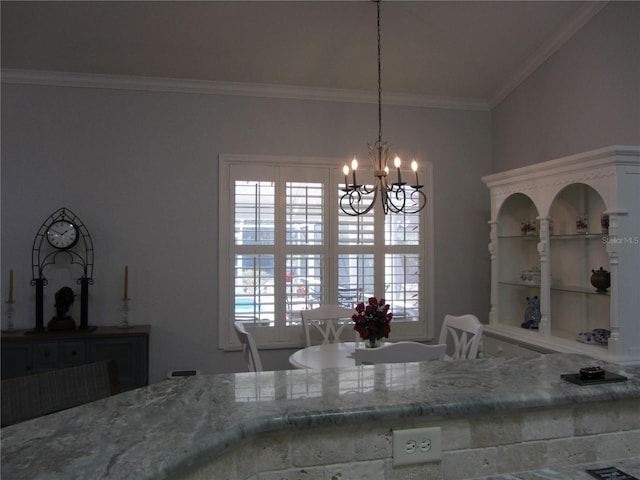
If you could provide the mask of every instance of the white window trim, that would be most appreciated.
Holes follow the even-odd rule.
[[[229,272],[233,264],[230,257],[233,228],[231,224],[234,188],[232,188],[230,173],[231,165],[245,165],[249,169],[258,165],[285,165],[290,166],[301,165],[331,168],[333,180],[327,189],[328,198],[336,202],[338,184],[344,183],[342,170],[345,160],[333,158],[263,155],[219,154],[218,204],[219,220],[218,289],[218,347],[224,350],[237,350],[241,347],[230,319],[233,318],[233,283],[229,281]],[[390,341],[411,340],[422,341],[435,339],[434,273],[433,196],[433,165],[429,162],[421,161],[419,174],[427,196],[427,203],[423,212],[420,244],[424,245],[421,270],[425,273],[427,285],[422,290],[420,312],[426,312],[426,318],[418,322],[403,322],[403,328],[392,329]],[[260,348],[295,348],[304,346],[304,334],[299,326],[300,332],[290,339],[283,341],[270,336],[266,339],[256,334],[256,340]],[[337,217],[333,215],[327,227],[327,234],[334,234],[337,230]],[[368,178],[373,174],[369,165],[362,165],[358,171],[362,178]],[[257,333],[264,329],[255,329]],[[335,259],[335,251],[331,255]]]

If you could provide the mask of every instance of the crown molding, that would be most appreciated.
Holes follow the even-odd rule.
[[[588,4],[554,37],[534,54],[529,59],[517,73],[506,84],[491,95],[488,101],[490,109],[494,108],[531,75],[548,59],[557,51],[607,4],[608,1],[596,1]]]
[[[1,80],[3,84],[14,84],[131,90],[213,95],[242,96],[373,104],[377,103],[377,94],[370,91],[249,83],[224,82],[137,76],[111,75],[13,69],[1,69]],[[590,2],[553,38],[526,61],[518,72],[507,82],[486,98],[453,97],[385,92],[382,104],[411,107],[482,111],[491,111],[531,75],[607,4],[608,0]]]
[[[2,84],[11,84],[35,85],[86,88],[131,90],[213,95],[244,96],[356,103],[377,103],[378,99],[376,92],[309,87],[227,82],[218,82],[197,80],[94,74],[12,69],[2,69]],[[384,94],[383,103],[389,105],[429,108],[489,111],[488,102],[479,99],[403,94],[390,92]]]

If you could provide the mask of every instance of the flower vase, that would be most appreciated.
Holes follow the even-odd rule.
[[[365,344],[366,348],[377,348],[381,346],[382,344],[382,340],[380,339],[374,338],[370,338],[366,340]]]

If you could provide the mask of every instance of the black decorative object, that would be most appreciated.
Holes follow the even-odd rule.
[[[521,324],[521,328],[539,330],[539,325],[541,318],[540,301],[537,295],[533,297],[527,297],[527,306],[525,310],[524,317],[525,321]]]
[[[44,287],[49,283],[44,274],[47,266],[55,264],[60,255],[67,256],[70,261],[71,265],[79,265],[82,271],[81,276],[76,281],[81,287],[80,299],[81,303],[81,314],[79,330],[91,331],[97,328],[88,326],[88,288],[93,282],[94,249],[92,240],[87,229],[79,217],[67,208],[60,208],[47,217],[36,234],[32,248],[32,276],[31,285],[36,287],[36,298],[35,312],[36,316],[34,332],[44,332]],[[69,303],[69,289],[74,296],[71,287],[64,287],[56,293],[56,317],[47,325],[50,331],[75,329],[75,322],[66,314],[73,300]]]
[[[605,370],[601,367],[597,366],[590,367],[585,367],[580,369],[579,373],[582,380],[587,380],[600,379],[604,378],[605,374]]]
[[[564,380],[571,383],[582,386],[600,384],[607,383],[611,383],[622,382],[627,381],[627,377],[621,375],[606,371],[604,371],[604,375],[597,378],[584,379],[581,373],[573,374],[562,374],[561,377]]]
[[[638,480],[637,478],[622,471],[615,467],[603,467],[605,468],[588,469],[585,471],[593,477],[597,479],[604,480]]]
[[[606,271],[601,266],[599,270],[592,270],[592,275],[590,280],[592,285],[596,288],[598,292],[605,293],[609,287],[611,283],[610,278],[610,272]]]
[[[74,321],[68,314],[69,311],[75,299],[75,294],[70,287],[62,287],[55,295],[55,300],[56,316],[51,319],[48,324],[47,327],[49,331],[74,330],[76,326]]]

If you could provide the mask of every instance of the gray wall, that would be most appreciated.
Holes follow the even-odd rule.
[[[34,236],[47,216],[62,205],[71,209],[86,223],[95,245],[94,285],[90,289],[90,324],[101,325],[118,324],[124,264],[129,264],[132,323],[152,325],[150,358],[151,382],[161,379],[169,368],[199,368],[205,373],[241,371],[244,367],[237,352],[225,353],[217,349],[218,235],[217,175],[219,153],[274,154],[348,158],[355,153],[365,157],[367,142],[374,141],[377,133],[377,106],[364,104],[83,88],[2,84],[1,271],[4,290],[8,269],[15,269],[16,327],[33,328],[34,290],[31,286],[31,249]],[[435,308],[437,329],[445,313],[473,312],[486,322],[489,308],[489,264],[487,250],[489,203],[488,192],[478,178],[491,172],[491,136],[489,112],[397,107],[384,108],[384,135],[391,143],[434,163],[435,189],[427,193],[435,208]],[[268,369],[288,368],[289,350],[263,351],[263,362]],[[45,323],[53,314],[55,284],[45,288]]]
[[[493,137],[494,172],[536,163],[611,145],[640,145],[640,2],[611,2],[492,111]]]

